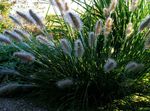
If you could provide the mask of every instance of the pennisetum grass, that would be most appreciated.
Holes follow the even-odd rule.
[[[45,29],[41,29],[39,34],[33,34],[27,35],[22,23],[21,29],[14,29],[14,32],[6,31],[6,35],[0,34],[0,41],[9,45],[11,45],[15,48],[14,53],[10,58],[18,58],[25,62],[21,62],[17,59],[15,59],[15,67],[18,72],[27,78],[31,76],[35,78],[27,80],[20,78],[14,79],[22,83],[31,83],[39,86],[39,92],[45,90],[47,93],[43,95],[47,98],[47,95],[51,96],[50,100],[54,98],[52,103],[58,103],[62,109],[74,106],[77,110],[85,109],[93,105],[97,107],[105,105],[119,98],[123,98],[128,95],[135,92],[134,88],[144,76],[144,75],[150,71],[150,60],[149,51],[150,47],[149,32],[149,17],[147,18],[149,8],[142,1],[138,1],[138,6],[136,0],[133,0],[131,4],[132,8],[132,13],[129,9],[129,7],[124,0],[113,0],[109,1],[101,0],[94,0],[90,2],[95,6],[93,6],[74,0],[76,2],[85,8],[85,14],[84,12],[80,18],[79,14],[75,13],[68,8],[69,5],[64,0],[56,0],[55,2],[57,6],[62,13],[57,20],[62,24],[60,29],[56,30],[58,26],[54,26],[49,29],[39,17],[36,13],[29,9],[29,16],[21,12],[17,12],[21,19],[24,19],[30,23],[36,24],[36,27],[40,27]],[[20,41],[26,42],[31,48],[22,47]],[[10,17],[16,24],[20,24],[20,20]],[[131,85],[125,84],[122,84],[129,80],[135,81]],[[50,32],[54,34],[54,37],[49,39]],[[17,41],[11,41],[9,38],[17,39]],[[61,16],[65,20],[64,22],[60,21]],[[31,41],[26,40],[29,36]],[[146,51],[142,48],[148,49]],[[145,18],[145,21],[141,19]],[[7,34],[10,37],[6,37]],[[19,37],[23,39],[22,41]]]

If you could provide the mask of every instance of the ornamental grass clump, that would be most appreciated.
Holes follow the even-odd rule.
[[[36,35],[29,32],[26,36],[30,36],[30,41],[28,38],[22,37],[23,42],[15,41],[10,41],[4,36],[0,36],[0,41],[9,44],[4,44],[4,46],[8,45],[14,47],[14,55],[9,57],[15,59],[15,69],[22,76],[14,78],[10,78],[9,82],[14,81],[19,83],[36,85],[38,89],[38,94],[42,94],[44,98],[48,98],[51,103],[56,103],[58,110],[63,110],[66,108],[75,108],[75,110],[87,109],[87,107],[96,107],[107,105],[117,99],[123,98],[135,92],[134,88],[143,77],[150,71],[149,40],[148,38],[150,31],[148,26],[141,28],[142,19],[146,17],[148,13],[148,6],[142,0],[139,7],[145,7],[141,9],[138,8],[130,13],[129,7],[125,1],[119,0],[105,1],[93,0],[94,7],[86,4],[85,10],[86,9],[85,13],[81,16],[71,10],[63,11],[64,16],[59,15],[58,20],[65,20],[60,22],[60,25],[63,30],[56,31],[51,29],[47,29],[43,22],[35,17],[37,14],[28,10],[33,14],[28,15],[37,22],[35,26],[39,27],[40,26],[45,27],[40,29],[40,34]],[[63,35],[55,36],[52,38],[48,38],[52,32],[56,35],[59,33],[63,33]],[[23,32],[27,32],[22,23],[21,29]],[[24,34],[19,33],[16,28],[14,31],[21,36],[24,36]],[[133,83],[129,85],[125,82],[129,80]],[[25,47],[22,43],[26,43],[30,48]],[[20,15],[21,19],[25,19],[25,17]],[[11,36],[6,37],[11,39]],[[106,14],[106,8],[108,12]],[[77,2],[82,5],[82,3]],[[141,10],[146,10],[145,12]]]

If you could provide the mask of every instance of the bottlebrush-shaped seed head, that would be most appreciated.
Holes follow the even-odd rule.
[[[96,38],[94,32],[90,32],[89,35],[88,44],[89,42],[89,47],[93,48],[95,44],[96,40]]]
[[[61,39],[60,41],[62,49],[65,54],[71,55],[72,50],[71,45],[67,39]]]
[[[3,42],[7,44],[11,44],[11,40],[4,35],[2,34],[0,34],[0,41]]]
[[[43,29],[44,27],[44,25],[42,21],[39,16],[30,9],[29,12],[30,15],[38,26]]]
[[[16,11],[17,15],[18,15],[26,21],[27,23],[32,24],[34,23],[31,17],[30,17],[26,14],[22,12],[18,11]]]
[[[109,13],[110,11],[111,13],[115,10],[118,3],[118,0],[112,0],[110,5],[108,9],[109,9]]]
[[[12,55],[14,56],[21,59],[22,61],[27,62],[31,62],[35,61],[35,57],[30,53],[21,51],[20,52],[16,52]]]
[[[41,35],[38,35],[36,38],[39,42],[46,45],[50,47],[54,47],[55,45],[52,41],[48,40],[45,36]]]
[[[22,37],[17,34],[18,33],[12,32],[5,30],[4,33],[6,35],[19,42],[22,42]]]
[[[84,48],[82,43],[80,39],[79,39],[75,41],[75,56],[79,58],[83,56],[84,52]]]
[[[118,66],[117,65],[117,64],[115,60],[110,58],[109,58],[105,64],[104,67],[104,71],[107,73],[111,71]]]
[[[101,19],[100,21],[99,19],[96,23],[95,28],[95,36],[99,36],[102,32],[103,28]]]
[[[64,3],[62,0],[55,0],[55,1],[54,5],[55,3],[61,13],[63,12],[65,8]]]
[[[27,38],[29,41],[30,39],[30,34],[28,32],[21,30],[17,29],[13,29],[15,30],[13,31],[22,37]]]
[[[22,25],[20,22],[15,16],[9,15],[9,18],[16,24],[20,26]]]
[[[74,83],[72,79],[66,79],[58,81],[57,80],[56,84],[58,88],[66,88],[72,86]]]
[[[139,64],[135,62],[132,62],[132,61],[128,63],[125,67],[125,71],[130,72],[136,72],[142,69],[144,66],[143,64]]]
[[[76,14],[72,12],[68,12],[65,14],[65,18],[66,22],[68,22],[70,26],[71,26],[79,31],[82,29],[82,22],[79,16]]]
[[[130,21],[130,23],[128,23],[126,30],[126,36],[128,37],[133,33],[134,29],[133,30],[133,25]]]
[[[69,9],[69,6],[67,2],[63,3],[65,4],[65,11],[69,11],[70,7]]]
[[[134,71],[137,67],[139,65],[135,62],[129,62],[125,67],[125,71],[129,72]]]
[[[104,30],[104,35],[107,37],[110,33],[112,31],[113,19],[109,17],[106,19]]]
[[[104,8],[103,11],[104,16],[107,18],[110,14],[110,12],[108,8]]]
[[[146,49],[150,49],[150,37],[145,41],[144,48]]]
[[[149,25],[150,27],[150,14],[149,16],[144,19],[146,20],[143,20],[143,23],[142,21],[139,27],[139,31],[141,31],[148,27]]]

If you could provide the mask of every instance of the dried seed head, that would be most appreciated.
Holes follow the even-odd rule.
[[[30,34],[22,30],[14,29],[14,32],[21,36],[21,37],[28,38],[26,39],[30,40]]]
[[[20,26],[22,25],[19,20],[15,17],[11,15],[9,15],[9,19],[10,17],[12,21],[16,24]]]
[[[60,11],[61,12],[65,11],[64,10],[64,6],[63,1],[59,0],[55,0],[55,3],[58,8]]]
[[[77,14],[71,12],[67,12],[65,16],[65,20],[74,28],[80,31],[82,28],[82,22],[80,18]]]
[[[117,67],[117,64],[115,60],[113,59],[111,59],[109,58],[104,66],[104,71],[107,73],[111,71],[112,70]]]
[[[31,24],[33,24],[33,21],[32,20],[28,15],[18,11],[16,11],[17,15],[18,15],[26,21]]]
[[[30,53],[21,51],[22,52],[16,52],[12,55],[19,58],[23,61],[26,62],[31,62],[35,61],[35,57]]]
[[[115,9],[118,3],[118,0],[112,0],[110,5],[108,9],[110,10],[108,11],[112,13]]]
[[[144,21],[140,24],[139,31],[142,31],[143,30],[149,26],[150,26],[150,15],[147,17],[146,17]]]
[[[136,72],[143,68],[145,66],[143,64],[139,64],[135,62],[129,62],[125,67],[125,71],[130,72]]]
[[[104,35],[107,37],[110,33],[112,31],[113,19],[109,17],[106,19],[104,30]]]
[[[5,36],[6,35],[17,41],[22,42],[22,37],[18,35],[18,34],[14,32],[10,32],[6,30],[4,32]]]
[[[128,23],[126,31],[126,36],[128,37],[133,33],[134,29],[133,30],[133,25],[130,21],[130,23]]]
[[[68,40],[66,39],[61,39],[60,42],[61,42],[61,46],[65,54],[71,55],[72,49],[70,44]]]
[[[75,56],[79,58],[83,56],[84,52],[84,48],[82,43],[80,39],[79,39],[75,41]]]
[[[3,42],[7,44],[11,44],[11,40],[4,35],[2,34],[0,34],[0,41]]]
[[[38,35],[36,38],[39,42],[46,45],[50,47],[54,47],[55,45],[52,41],[48,40],[45,36],[41,35]]]
[[[95,35],[98,36],[100,35],[103,29],[102,25],[102,21],[100,20],[99,19],[96,23],[95,28]]]
[[[30,15],[38,26],[40,26],[40,28],[43,28],[41,29],[45,28],[44,24],[43,24],[41,19],[40,19],[36,13],[34,13],[30,8],[29,13]]]
[[[63,11],[69,11],[69,7],[67,2],[65,2],[65,10]]]
[[[103,11],[104,16],[107,18],[110,14],[109,9],[108,8],[104,8]]]
[[[145,41],[144,48],[146,49],[150,49],[150,38],[149,38]]]
[[[96,40],[96,38],[94,32],[90,32],[89,35],[88,44],[89,42],[89,47],[93,48],[95,44]]]
[[[69,79],[65,79],[63,80],[57,81],[56,84],[58,88],[65,88],[69,87],[73,85],[73,80]]]
[[[138,4],[138,0],[132,0],[131,5],[129,7],[129,11],[133,11],[137,8]]]

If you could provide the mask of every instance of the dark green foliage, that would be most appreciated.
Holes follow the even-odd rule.
[[[51,29],[48,29],[48,32],[52,33],[57,37],[50,41],[55,43],[55,47],[49,47],[46,45],[39,43],[33,36],[31,41],[26,41],[30,48],[25,47],[21,45],[23,43],[14,43],[18,46],[23,50],[32,53],[36,57],[36,61],[30,63],[26,63],[19,60],[10,55],[14,52],[20,50],[13,48],[10,46],[6,46],[2,47],[2,61],[8,60],[7,66],[12,67],[16,70],[22,74],[22,77],[10,78],[9,81],[18,81],[18,83],[29,84],[34,84],[39,87],[38,92],[34,94],[37,95],[42,94],[46,97],[41,96],[46,99],[52,103],[56,102],[55,103],[61,107],[57,108],[63,110],[71,108],[79,110],[81,109],[88,110],[88,107],[102,107],[111,103],[115,100],[119,100],[140,91],[136,89],[138,85],[142,85],[138,82],[142,81],[145,76],[150,70],[150,51],[144,49],[144,44],[147,37],[148,37],[149,29],[146,29],[142,32],[140,34],[138,28],[141,22],[149,13],[149,4],[144,2],[144,0],[140,0],[138,8],[134,12],[130,12],[127,6],[123,0],[118,0],[119,2],[115,11],[111,14],[111,18],[114,20],[112,29],[111,33],[107,36],[108,39],[105,44],[105,36],[101,34],[97,38],[96,44],[94,48],[89,47],[88,42],[88,33],[95,30],[94,28],[95,24],[98,19],[102,19],[104,25],[105,24],[106,18],[103,13],[103,8],[109,6],[111,0],[93,0],[94,6],[91,6],[85,3],[78,3],[81,5],[85,4],[84,8],[86,10],[84,14],[82,14],[82,18],[84,26],[81,32],[76,31],[71,28],[59,18],[54,19],[59,25]],[[83,57],[79,58],[74,56],[74,41],[83,35],[85,42],[84,50],[85,50]],[[70,41],[72,49],[71,56],[64,54],[60,42],[59,38],[68,38]],[[108,58],[113,58],[117,63],[117,67],[109,72],[104,71],[104,66]],[[141,69],[128,72],[125,69],[126,65],[131,61],[134,61],[140,64],[144,64],[144,67],[141,67]],[[72,86],[62,89],[57,86],[57,82],[64,79],[72,79],[74,84]],[[130,37],[126,38],[126,30],[128,22],[132,22],[134,31]],[[41,32],[47,36],[47,32],[45,31]],[[111,52],[113,48],[115,52]],[[5,66],[4,62],[1,64]],[[59,36],[58,32],[61,33]]]

